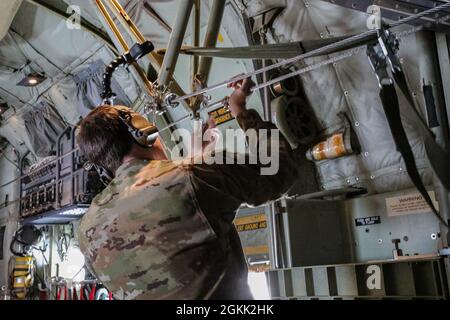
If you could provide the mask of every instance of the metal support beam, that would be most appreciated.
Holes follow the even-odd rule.
[[[114,0],[105,0],[103,5],[102,0],[94,0],[97,2],[101,2],[104,7],[109,9],[123,27],[125,31],[129,34],[134,41],[141,43],[145,41],[145,39],[131,19],[120,4],[120,3]],[[162,61],[161,57],[152,52],[148,56],[150,62],[154,67],[159,69],[161,65]],[[115,24],[114,20],[110,20]]]
[[[200,44],[200,21],[201,15],[200,17],[201,9],[201,4],[200,0],[194,0],[194,8],[193,12],[194,16],[193,30],[192,41],[194,48],[198,48]],[[196,77],[197,72],[199,63],[199,57],[194,55],[191,60],[191,72],[192,78],[190,79],[195,79]],[[191,83],[191,90],[194,91],[197,89],[195,83]]]
[[[121,46],[124,51],[129,51],[129,47],[121,33],[104,5],[101,0],[96,0],[96,4],[107,24],[111,29],[115,35]],[[145,88],[151,96],[153,93],[153,85],[149,81],[146,76],[144,72],[136,62],[132,63],[134,69],[139,77],[143,83]]]
[[[180,54],[186,55],[208,57],[217,57],[231,59],[250,59],[254,60],[271,59],[287,59],[292,58],[304,53],[315,50],[328,45],[339,42],[349,37],[335,37],[337,38],[332,38],[316,40],[309,40],[297,42],[281,43],[258,45],[252,45],[244,47],[231,47],[209,48],[202,47],[198,48],[193,48],[189,47],[185,48],[181,47]],[[330,54],[354,48],[368,43],[377,41],[377,35],[375,34],[363,38],[350,44],[341,45],[337,45],[329,50],[320,54],[321,55]]]
[[[124,51],[128,51],[129,47],[119,30],[109,13],[106,7],[101,0],[95,0],[97,6],[105,20],[107,25],[111,28],[121,45]],[[117,2],[115,5],[109,4],[111,9],[119,16],[122,17],[125,29],[134,35],[136,41],[141,43],[145,41],[145,39],[131,20],[126,14]],[[133,66],[139,77],[142,81],[145,89],[151,97],[154,93],[153,84],[149,81],[145,73],[136,62]],[[171,133],[174,131],[170,129],[161,133],[161,137],[164,142],[166,148],[170,150],[175,145],[171,138]],[[155,118],[155,125],[159,128],[166,127],[171,121],[168,114],[165,113]],[[153,51],[150,55],[150,60],[158,66],[158,62],[157,55]],[[123,11],[114,11],[117,9]],[[129,21],[127,23],[127,16]],[[120,7],[116,7],[117,4]]]
[[[177,12],[176,21],[169,39],[168,47],[160,70],[158,80],[158,84],[163,86],[167,85],[172,78],[173,73],[176,65],[180,50],[185,34],[194,2],[194,0],[184,0],[179,3],[178,11]]]
[[[253,32],[253,20],[247,16],[247,14],[243,11],[240,12],[243,21],[245,30],[249,45],[252,46],[258,45]],[[261,61],[252,59],[253,66],[254,70],[260,69],[262,66]],[[257,74],[256,77],[257,82],[260,83],[262,82],[262,74]],[[263,92],[259,91],[259,95],[262,103],[264,98],[262,93]]]
[[[270,122],[272,122],[271,103],[271,98],[270,94],[269,89],[268,87],[264,87],[263,90],[263,97],[264,97],[263,101],[264,115],[265,121]],[[266,45],[267,43],[267,39],[266,34],[264,30],[261,30],[260,35],[260,40],[262,45]],[[268,82],[269,78],[268,72],[264,72],[262,75],[262,82],[264,83]],[[270,63],[270,60],[263,59],[262,62],[262,68],[266,68]]]
[[[134,41],[141,43],[145,41],[145,38],[120,4],[117,0],[106,0],[105,4],[119,21],[127,33],[131,36]],[[160,70],[163,60],[163,58],[155,52],[151,52],[148,56],[150,62],[155,70]],[[178,84],[174,80],[170,87],[171,91],[179,95],[184,95],[184,92]]]
[[[209,19],[203,46],[206,47],[215,47],[217,42],[226,2],[226,0],[214,0],[210,13]],[[208,57],[202,57],[200,60],[196,78],[205,86],[207,85],[209,74],[211,68],[212,62],[212,58]]]
[[[283,252],[281,244],[282,240],[280,237],[280,214],[278,209],[280,204],[276,202],[271,202],[268,206],[268,225],[270,228],[269,236],[270,234],[270,240],[269,247],[271,248],[273,268],[280,268],[284,267],[283,258]],[[268,122],[272,122],[271,103],[271,99],[269,90],[268,86],[262,89],[263,102],[263,106],[264,120]],[[261,45],[267,45],[267,40],[264,28],[259,31]],[[262,82],[265,83],[268,81],[268,73],[264,72],[262,75]],[[268,67],[269,60],[262,59],[262,68]]]

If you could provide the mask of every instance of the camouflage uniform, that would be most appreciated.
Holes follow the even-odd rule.
[[[104,191],[95,198],[89,210],[82,220],[78,232],[80,247],[95,274],[114,295],[116,299],[247,299],[252,298],[247,285],[247,269],[238,235],[232,223],[237,209],[243,203],[258,205],[279,197],[292,185],[297,175],[289,144],[281,137],[280,146],[280,170],[276,176],[260,176],[259,165],[220,165],[192,164],[170,161],[157,161],[135,160],[124,164],[117,170],[115,178]],[[256,111],[248,110],[239,115],[237,119],[242,129],[275,128],[272,124],[263,122]]]

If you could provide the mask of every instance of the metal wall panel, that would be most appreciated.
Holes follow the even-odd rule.
[[[342,201],[306,200],[288,200],[286,216],[287,221],[284,240],[288,243],[291,249],[292,266],[313,266],[327,264],[354,263],[376,260],[394,259],[395,240],[398,244],[398,249],[402,250],[403,256],[426,255],[437,255],[438,251],[443,245],[443,239],[440,233],[439,222],[433,214],[426,209],[422,209],[423,213],[417,213],[413,206],[409,209],[397,208],[404,211],[400,215],[388,212],[386,198],[404,197],[417,197],[419,193],[414,189],[407,190],[394,192],[381,195],[374,195]]]
[[[429,259],[411,259],[407,261],[386,261],[374,263],[334,265],[309,267],[299,267],[269,271],[268,275],[270,294],[273,299],[294,299],[307,300],[330,299],[338,300],[349,299],[369,299],[373,300],[388,299],[449,299],[449,294],[444,266],[446,258],[433,258]]]
[[[393,240],[398,238],[400,248],[404,255],[417,255],[436,254],[440,245],[442,240],[439,232],[439,222],[431,212],[412,214],[406,214],[398,216],[389,215],[387,211],[385,198],[414,194],[418,194],[415,189],[408,189],[408,190],[380,195],[376,195],[345,201],[345,212],[347,223],[353,243],[354,259],[355,262],[384,259],[392,259],[394,247]],[[355,219],[369,217],[380,217],[381,223],[377,224],[362,226],[356,226]]]

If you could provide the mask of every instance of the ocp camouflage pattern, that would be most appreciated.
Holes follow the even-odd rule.
[[[180,163],[169,161],[156,161],[134,160],[121,166],[116,173],[116,177],[106,189],[94,199],[89,211],[82,220],[78,231],[80,247],[85,254],[98,279],[111,291],[116,299],[191,299],[206,298],[220,278],[224,268],[224,260],[211,258],[216,256],[219,245],[215,234],[197,204],[189,178],[188,168]]]

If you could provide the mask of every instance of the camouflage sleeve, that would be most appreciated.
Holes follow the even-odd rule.
[[[192,175],[192,181],[199,204],[202,209],[211,222],[212,226],[219,234],[227,231],[235,216],[235,211],[244,203],[255,206],[261,205],[271,200],[277,199],[287,192],[298,177],[298,171],[290,145],[280,133],[279,138],[279,168],[275,175],[261,175],[261,168],[265,166],[260,163],[259,158],[256,164],[251,164],[247,161],[243,164],[214,164],[210,165],[204,164],[192,165],[191,169]],[[255,110],[246,110],[236,118],[240,126],[244,131],[251,129],[259,130],[264,129],[277,129],[272,123],[264,122]],[[268,144],[269,149],[272,145]],[[272,152],[278,150],[269,150]]]

